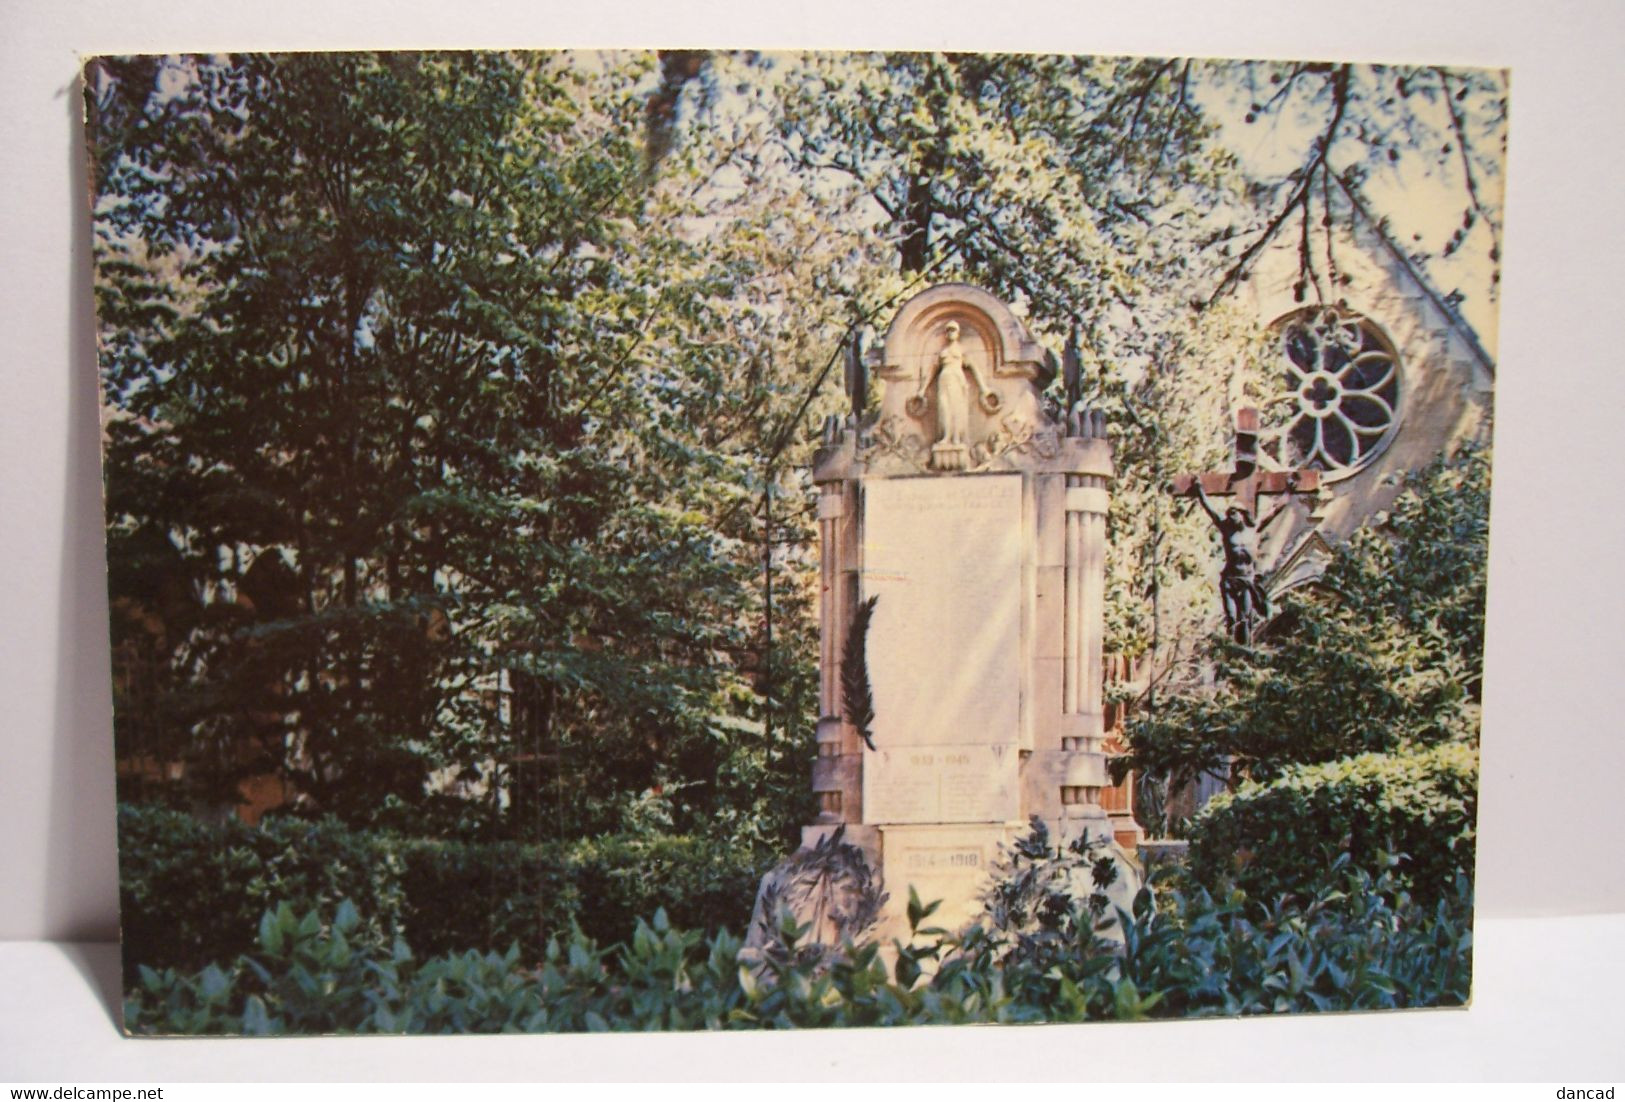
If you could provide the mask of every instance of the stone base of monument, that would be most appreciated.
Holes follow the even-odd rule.
[[[828,846],[836,831],[841,831],[841,842],[860,851],[884,896],[877,921],[860,938],[889,947],[893,941],[909,942],[907,910],[911,888],[923,904],[940,903],[924,925],[956,932],[982,918],[985,897],[1010,847],[1032,829],[1030,823],[1013,821],[1001,823],[860,825],[803,827],[802,855]],[[1063,848],[1085,834],[1105,847],[1118,866],[1118,878],[1106,892],[1111,905],[1129,910],[1143,881],[1138,863],[1113,840],[1110,819],[1102,812],[1092,818],[1067,817],[1046,823],[1052,844]],[[1088,893],[1088,868],[1080,865],[1076,888],[1084,894]],[[817,926],[820,915],[797,913],[800,922]]]
[[[875,936],[884,943],[909,940],[907,909],[911,887],[923,904],[937,902],[939,906],[925,924],[954,932],[977,920],[983,910],[982,901],[1004,849],[1028,828],[1020,822],[999,824],[948,825],[898,825],[877,827],[881,842],[881,878],[888,895]]]

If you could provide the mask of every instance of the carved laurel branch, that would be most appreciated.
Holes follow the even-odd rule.
[[[913,429],[904,418],[891,414],[882,419],[871,432],[869,447],[862,449],[862,456],[866,461],[878,457],[892,456],[924,470],[928,453],[925,437]]]
[[[875,750],[871,728],[874,718],[874,705],[867,665],[866,643],[870,623],[879,595],[875,595],[859,603],[856,609],[843,646],[841,673],[842,704],[845,717],[870,750]]]

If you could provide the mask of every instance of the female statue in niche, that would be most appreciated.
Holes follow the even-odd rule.
[[[970,397],[965,371],[969,371],[975,381],[981,406],[989,414],[996,412],[1000,405],[999,395],[988,384],[975,362],[967,358],[960,340],[959,322],[949,321],[945,328],[947,342],[922,380],[918,391],[907,403],[907,412],[919,418],[925,411],[925,391],[935,383],[938,439],[932,450],[932,465],[939,469],[962,469],[967,465]]]

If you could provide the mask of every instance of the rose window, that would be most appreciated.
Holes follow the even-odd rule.
[[[1327,306],[1298,311],[1277,322],[1281,390],[1272,406],[1270,421],[1279,428],[1275,458],[1286,467],[1314,467],[1335,475],[1351,473],[1379,454],[1397,424],[1400,398],[1398,357],[1389,340],[1375,324],[1360,315]]]

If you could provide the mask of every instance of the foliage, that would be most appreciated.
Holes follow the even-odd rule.
[[[430,954],[519,944],[529,956],[538,956],[549,935],[578,927],[608,942],[626,937],[639,917],[661,907],[695,929],[742,928],[757,881],[773,853],[687,837],[608,837],[565,843],[459,843],[349,830],[330,820],[315,824],[279,817],[253,829],[233,819],[211,826],[179,812],[123,804],[119,813],[124,960],[130,976],[138,965],[191,969],[247,951],[253,944],[258,916],[278,905],[329,913],[343,899],[353,900],[368,919],[347,937],[352,945],[386,946],[402,935]]]
[[[1053,847],[1044,821],[1034,815],[1028,833],[1010,846],[994,870],[993,882],[984,902],[989,928],[1011,939],[1009,959],[1035,961],[1068,949],[1078,943],[1083,931],[1103,932],[1115,924],[1107,891],[1120,876],[1120,871],[1106,844],[1085,833],[1064,847]]]
[[[1062,323],[1093,315],[1115,301],[1135,276],[1124,265],[1167,263],[1150,248],[1107,247],[1148,243],[1150,226],[1167,227],[1192,192],[1215,185],[1228,157],[1204,145],[1210,126],[1183,89],[1192,65],[1158,60],[1043,56],[894,54],[849,56],[816,54],[767,58],[762,72],[775,103],[777,127],[800,175],[824,188],[847,186],[863,194],[906,274],[942,267],[972,272],[995,293],[1030,304],[1036,317]],[[1156,141],[1142,143],[1125,138],[1130,132]]]
[[[1217,796],[1190,823],[1189,874],[1198,881],[1213,886],[1232,881],[1256,898],[1267,899],[1303,892],[1336,858],[1364,870],[1380,870],[1392,863],[1393,881],[1427,904],[1447,895],[1459,875],[1471,878],[1476,833],[1478,768],[1476,748],[1466,743],[1448,743],[1414,751],[1364,755],[1317,765],[1291,767],[1270,783],[1247,782],[1237,792]]]
[[[748,953],[725,931],[705,937],[673,928],[662,911],[638,925],[629,942],[606,949],[579,932],[550,941],[540,960],[528,963],[514,947],[504,954],[471,952],[418,961],[402,943],[368,954],[350,944],[359,918],[346,903],[327,924],[316,911],[299,918],[287,906],[264,915],[255,952],[193,973],[145,968],[126,993],[124,1026],[130,1033],[379,1033],[727,1029],[1129,1019],[1461,1005],[1467,997],[1471,971],[1470,891],[1464,879],[1431,910],[1420,909],[1380,879],[1353,872],[1340,887],[1322,887],[1303,903],[1259,904],[1238,891],[1219,901],[1204,890],[1166,894],[1156,907],[1145,890],[1131,915],[1121,914],[1122,946],[1095,936],[1084,904],[1073,902],[1078,914],[1024,955],[1012,955],[1006,937],[977,925],[958,935],[917,928],[893,975],[874,944],[823,954],[798,953],[793,919],[781,931],[790,951],[770,956]],[[914,902],[909,911],[917,927],[935,907]]]
[[[1175,474],[1230,466],[1234,410],[1241,405],[1262,405],[1269,396],[1262,350],[1266,339],[1251,312],[1228,301],[1193,315],[1174,315],[1143,336],[1144,364],[1141,372],[1101,371],[1085,392],[1085,400],[1103,410],[1113,428],[1114,480],[1108,518],[1106,644],[1111,652],[1131,658],[1145,657],[1153,684],[1188,679],[1201,660],[1206,626],[1211,623],[1214,604],[1211,529],[1201,512],[1185,507],[1167,492]]]
[[[799,396],[790,342],[772,339],[785,284],[759,276],[802,241],[731,229],[700,242],[690,235],[692,177],[650,179],[641,136],[648,57],[616,57],[591,67],[554,54],[338,54],[99,60],[89,73],[103,378],[109,405],[109,525],[120,648],[144,650],[159,679],[150,701],[119,700],[122,754],[183,763],[191,797],[230,804],[245,776],[282,775],[311,809],[374,824],[391,798],[415,806],[432,786],[491,804],[488,816],[533,837],[619,829],[629,800],[675,786],[674,811],[690,828],[724,802],[740,720],[775,705],[738,696],[755,633],[751,517],[737,507],[760,487],[761,429]],[[776,788],[802,772],[790,729],[765,764]],[[823,307],[812,307],[796,339],[817,340]]]
[[[565,844],[463,843],[416,840],[402,843],[403,885],[408,905],[406,930],[421,952],[440,954],[474,946],[496,950],[517,943],[528,958],[538,957],[549,936],[577,927],[605,942],[625,940],[640,917],[660,908],[686,927],[701,930],[743,927],[760,876],[775,857],[772,849],[740,850],[731,843],[679,836],[605,836]]]
[[[1440,458],[1408,480],[1377,527],[1358,530],[1324,575],[1320,584],[1371,616],[1392,619],[1423,648],[1426,656],[1417,667],[1449,670],[1462,684],[1473,704],[1481,700],[1489,529],[1490,455],[1474,446],[1464,446],[1455,456]]]
[[[1138,767],[1187,784],[1203,773],[1266,781],[1298,762],[1328,762],[1353,754],[1393,750],[1412,741],[1430,743],[1467,735],[1472,728],[1461,683],[1445,671],[1417,667],[1428,655],[1413,639],[1344,609],[1288,596],[1281,613],[1293,618],[1292,630],[1264,647],[1247,647],[1215,634],[1210,643],[1218,687],[1209,693],[1199,688],[1163,697],[1157,713],[1131,719],[1131,754],[1113,768]]]
[[[1216,635],[1208,647],[1218,687],[1163,696],[1156,712],[1137,715],[1130,725],[1130,752],[1113,769],[1138,768],[1185,783],[1206,772],[1267,782],[1295,763],[1329,762],[1347,756],[1476,737],[1488,523],[1488,462],[1482,455],[1470,451],[1431,464],[1398,496],[1381,531],[1364,530],[1338,549],[1320,584],[1309,592],[1289,593],[1263,643],[1246,647]]]
[[[130,978],[139,963],[195,968],[208,961],[228,959],[251,948],[260,915],[281,903],[330,913],[344,899],[364,908],[367,920],[350,934],[356,945],[386,946],[405,931],[406,900],[402,885],[403,859],[373,837],[350,831],[331,820],[317,823],[283,820],[257,830],[232,819],[213,826],[180,812],[124,804],[119,807],[120,910],[124,968]]]

